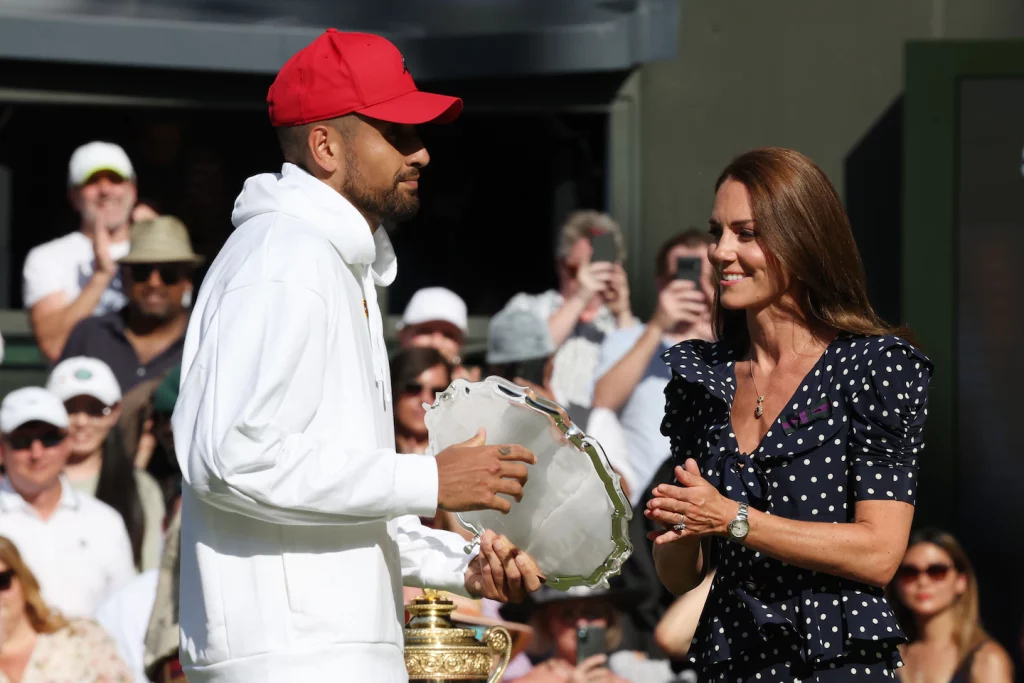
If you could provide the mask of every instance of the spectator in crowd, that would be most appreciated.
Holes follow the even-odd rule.
[[[408,303],[398,326],[400,344],[403,348],[416,347],[431,347],[441,352],[453,368],[453,378],[465,378],[474,381],[479,380],[480,368],[468,368],[463,365],[462,353],[468,328],[467,306],[462,298],[452,291],[442,287],[428,287],[416,291]]]
[[[0,631],[3,635],[0,645],[0,680],[22,683],[131,683],[132,677],[117,653],[114,643],[97,623],[84,619],[67,619],[47,605],[40,593],[39,583],[11,540],[0,535]]]
[[[434,348],[416,347],[399,350],[391,362],[392,399],[394,403],[394,415],[396,450],[400,453],[422,454],[428,452],[428,434],[424,419],[426,412],[422,404],[433,404],[437,394],[446,390],[451,382],[451,367],[445,357]]]
[[[107,598],[96,611],[96,619],[112,637],[121,658],[128,666],[136,683],[151,683],[146,671],[144,658],[146,636],[157,598],[160,575],[160,567],[154,567],[141,573]],[[181,533],[175,520],[180,506],[181,487],[179,475],[177,487],[168,490],[164,504],[168,514],[164,521],[164,530],[170,533]],[[179,541],[176,537],[173,543],[176,548]]]
[[[452,369],[445,356],[433,347],[412,347],[400,350],[391,361],[391,386],[394,414],[396,452],[401,453],[424,454],[428,451],[429,443],[423,404],[433,404],[437,394],[447,389],[452,380]],[[458,524],[452,513],[438,510],[433,518],[420,518],[425,525],[458,533],[468,539],[473,537]]]
[[[889,588],[893,609],[909,641],[900,647],[904,666],[897,670],[900,680],[912,683],[923,680],[956,683],[1010,683],[1013,679],[1013,663],[1006,651],[984,631],[980,622],[978,586],[974,570],[963,548],[951,534],[934,529],[921,529],[911,535],[906,553]]]
[[[639,325],[614,331],[607,336],[601,347],[593,403],[594,409],[605,408],[617,414],[624,433],[629,465],[635,479],[631,488],[631,504],[636,505],[658,468],[670,455],[669,439],[660,433],[660,425],[664,415],[665,391],[672,372],[661,358],[662,353],[682,341],[689,339],[711,340],[711,304],[714,294],[711,265],[707,257],[710,234],[691,230],[672,237],[659,248],[656,258],[656,281],[659,294],[657,308],[646,326]],[[700,258],[700,282],[675,278],[679,258]]]
[[[68,175],[69,199],[81,218],[78,230],[34,248],[28,253],[23,270],[23,304],[30,312],[30,319],[37,342],[44,356],[52,361],[58,358],[70,333],[77,323],[93,315],[102,315],[122,309],[126,302],[116,262],[129,251],[131,213],[136,201],[135,173],[130,160],[121,147],[107,142],[91,142],[76,149],[70,158]]]
[[[179,485],[180,471],[175,454],[171,424],[171,418],[177,398],[180,384],[180,365],[174,367],[163,379],[152,394],[148,409],[137,446],[135,457],[135,467],[148,471],[165,491],[169,485],[173,489]]]
[[[642,653],[626,649],[627,635],[620,607],[636,596],[624,590],[575,587],[563,592],[544,587],[528,599],[524,606],[504,605],[500,612],[508,617],[522,616],[525,611],[538,637],[530,649],[546,658],[524,676],[516,679],[520,683],[669,683],[678,680],[667,661],[650,660]],[[603,631],[603,642],[599,652],[578,662],[578,634],[581,628],[596,628]]]
[[[553,356],[555,349],[546,322],[528,311],[515,309],[501,311],[491,319],[488,330],[486,362],[488,366],[486,374],[502,377],[520,386],[526,386],[544,398],[553,399],[550,387]]]
[[[128,531],[136,567],[144,571],[155,567],[159,561],[165,506],[160,488],[152,476],[134,467],[133,462],[115,428],[120,412],[121,391],[113,373],[105,363],[95,358],[75,357],[61,362],[52,372],[46,388],[62,401],[69,417],[68,438],[71,454],[64,471],[70,485],[79,492],[94,497],[110,506],[120,514]]]
[[[593,211],[579,211],[570,215],[561,231],[557,265],[559,288],[536,295],[523,293],[515,295],[506,305],[504,310],[525,310],[547,322],[551,337],[556,347],[551,383],[555,399],[573,413],[589,410],[594,377],[601,341],[612,331],[634,325],[637,321],[631,312],[627,277],[622,265],[626,255],[621,229],[609,216]],[[593,248],[590,239],[605,233],[613,234],[617,249],[616,263],[592,262]]]
[[[76,492],[62,474],[71,450],[67,435],[69,420],[63,404],[53,393],[38,387],[27,387],[10,392],[0,404],[0,429],[5,476],[0,485],[0,533],[15,542],[26,562],[38,579],[46,602],[70,617],[91,616],[100,601],[135,575],[131,544],[123,521],[118,513],[106,504]]]
[[[164,216],[137,224],[132,231],[131,250],[119,261],[130,300],[124,309],[81,321],[72,332],[61,357],[85,356],[101,359],[112,369],[123,392],[127,392],[138,383],[148,378],[162,375],[181,361],[193,289],[192,272],[203,259],[193,252],[186,227],[176,218]]]

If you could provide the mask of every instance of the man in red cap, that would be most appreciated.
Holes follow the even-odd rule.
[[[466,555],[461,536],[422,527],[416,516],[432,517],[437,510],[510,509],[510,498],[519,500],[533,454],[518,446],[485,446],[483,434],[431,457],[395,453],[388,360],[374,287],[391,284],[398,266],[382,222],[409,219],[418,209],[418,177],[430,159],[416,132],[416,124],[451,121],[461,112],[461,100],[417,91],[400,51],[381,37],[330,30],[285,63],[269,92],[269,109],[286,161],[281,172],[248,179],[232,213],[236,230],[210,268],[199,293],[185,340],[181,390],[173,419],[175,443],[184,478],[180,586],[181,657],[190,682],[404,681],[401,585],[429,587],[500,600],[519,600],[542,584],[535,562],[505,539],[486,532],[478,554]]]

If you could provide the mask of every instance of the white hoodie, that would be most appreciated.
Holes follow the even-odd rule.
[[[404,681],[401,585],[427,586],[464,593],[463,574],[469,561],[459,536],[422,527],[415,515],[433,516],[438,492],[436,461],[430,456],[395,454],[388,362],[374,286],[391,284],[398,265],[384,229],[372,233],[358,211],[335,191],[292,164],[285,164],[281,173],[250,177],[236,202],[232,219],[236,229],[212,265],[199,292],[186,337],[182,368],[182,386],[173,419],[174,436],[184,481],[180,587],[181,656],[189,682],[235,682]]]

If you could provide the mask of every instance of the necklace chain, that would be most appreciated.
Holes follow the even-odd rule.
[[[754,362],[752,357],[748,362],[748,369],[749,375],[757,396],[757,400],[754,413],[756,418],[762,417],[763,413],[763,403],[774,387],[774,381],[770,384],[767,391],[762,395],[757,386],[753,371]],[[811,334],[800,349],[794,352],[794,362],[799,357],[813,338]]]

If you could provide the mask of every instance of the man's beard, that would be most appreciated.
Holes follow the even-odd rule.
[[[346,149],[346,171],[341,193],[362,213],[375,217],[382,222],[399,223],[415,217],[419,208],[419,199],[417,194],[404,194],[400,191],[399,182],[418,178],[418,172],[411,176],[396,176],[392,187],[385,190],[367,187],[365,179],[361,173],[355,156]]]

